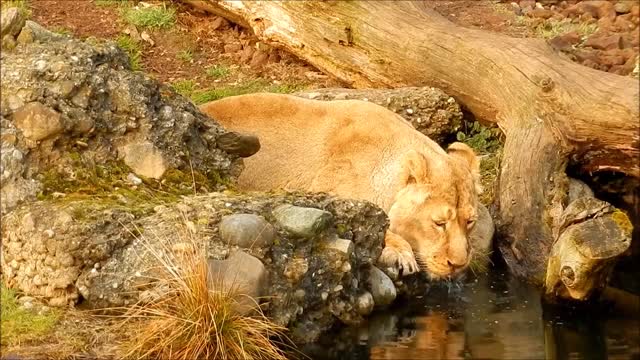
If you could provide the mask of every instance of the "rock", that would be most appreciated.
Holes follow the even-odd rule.
[[[292,95],[319,100],[332,100],[349,99],[366,100],[389,109],[407,120],[414,128],[440,144],[444,143],[450,137],[456,134],[462,123],[462,112],[460,107],[453,98],[438,89],[427,87],[406,87],[398,89],[370,89],[362,90],[335,88],[315,89],[296,93]],[[412,113],[406,113],[408,108],[412,109]]]
[[[209,22],[211,30],[218,30],[218,29],[222,30],[226,29],[230,27],[230,24],[225,18],[218,16]]]
[[[135,174],[131,173],[130,172],[127,176],[127,180],[132,184],[135,185],[139,185],[143,183],[141,179],[136,176]]]
[[[269,55],[268,60],[271,63],[277,63],[281,61],[281,57],[278,51],[271,51]]]
[[[529,11],[533,10],[536,6],[536,4],[535,0],[520,0],[519,7],[524,11],[526,8],[528,12]]]
[[[148,142],[141,143],[134,143],[125,145],[122,149],[123,157],[125,164],[129,166],[136,174],[149,178],[157,179],[161,178],[167,168],[165,161],[161,152],[152,144]]]
[[[228,132],[218,137],[218,147],[230,154],[234,154],[244,158],[249,157],[259,151],[260,147],[260,143],[258,137],[250,135],[235,133],[237,132]]]
[[[224,45],[224,53],[234,53],[238,52],[242,50],[242,45],[235,43],[233,44],[228,44]]]
[[[223,217],[218,226],[221,240],[226,243],[244,248],[262,247],[261,248],[270,246],[273,242],[276,234],[273,226],[264,219],[264,217],[252,214],[234,214]]]
[[[22,43],[22,44],[34,42],[34,41],[41,42],[46,42],[64,39],[65,36],[50,31],[41,26],[33,21],[27,20],[18,37],[17,38],[18,43]]]
[[[568,202],[570,203],[578,199],[583,197],[587,197],[591,198],[595,196],[593,192],[584,182],[573,178],[569,178]]]
[[[335,250],[342,254],[347,259],[353,254],[354,246],[353,241],[342,239],[336,238],[326,242],[326,247]]]
[[[553,11],[545,9],[537,8],[536,8],[527,13],[527,16],[536,18],[547,19],[551,18],[555,13]]]
[[[373,298],[376,307],[385,307],[391,304],[396,299],[396,289],[392,281],[383,271],[373,265],[370,270],[369,279],[370,292]]]
[[[241,52],[240,53],[240,60],[238,60],[242,63],[248,63],[252,58],[255,51],[255,49],[251,46],[244,46]]]
[[[2,68],[0,106],[3,162],[6,153],[13,164],[10,179],[0,184],[0,202],[3,215],[24,201],[33,199],[45,172],[51,177],[68,178],[90,170],[96,164],[107,167],[110,174],[114,167],[123,168],[124,176],[131,171],[122,161],[125,157],[139,175],[156,177],[166,173],[166,169],[191,175],[200,180],[198,185],[210,192],[224,190],[236,179],[243,167],[240,157],[220,149],[217,139],[228,132],[203,114],[187,99],[178,95],[168,87],[139,72],[130,72],[127,54],[110,42],[86,42],[54,34],[49,40],[26,43],[2,54],[0,68]],[[17,118],[24,118],[16,124],[16,112],[31,102],[41,109],[45,107],[58,114],[47,119],[43,126],[30,125],[19,112]],[[23,29],[23,36],[33,29],[37,39],[50,36],[34,23],[29,22]],[[46,199],[56,192],[72,192],[77,188],[61,189],[51,187],[40,189]],[[190,177],[178,187],[192,188]],[[54,137],[55,141],[40,141],[49,139]]]
[[[621,48],[621,36],[618,34],[614,34],[612,35],[606,35],[592,36],[588,38],[584,44],[584,46],[594,48],[594,49],[605,50],[617,49]]]
[[[223,217],[235,214],[254,214],[270,220],[274,219],[273,210],[289,204],[302,208],[320,208],[330,213],[341,234],[343,249],[353,246],[352,254],[347,260],[341,251],[329,251],[324,244],[331,239],[336,239],[336,228],[330,227],[317,235],[317,241],[304,241],[274,224],[278,231],[277,238],[268,248],[255,247],[242,251],[260,261],[268,275],[267,288],[260,289],[268,299],[267,316],[277,323],[291,328],[291,336],[301,342],[314,341],[320,333],[340,323],[355,324],[362,320],[363,305],[358,306],[358,299],[368,288],[371,264],[380,256],[388,219],[382,210],[368,202],[339,199],[326,194],[257,193],[243,194],[213,192],[206,195],[184,196],[174,202],[163,202],[162,206],[140,202],[131,205],[121,204],[114,207],[112,199],[99,197],[67,198],[62,201],[40,201],[27,204],[15,209],[2,219],[0,232],[2,244],[2,277],[13,287],[30,296],[62,306],[75,303],[81,295],[86,308],[113,307],[161,298],[167,290],[149,283],[147,279],[159,275],[152,272],[155,264],[151,250],[166,251],[176,257],[190,254],[197,249],[188,239],[192,239],[206,248],[209,259],[224,265],[235,256],[235,249],[215,234]],[[131,234],[131,229],[139,229],[138,235]],[[239,304],[240,310],[245,311],[246,304]],[[195,233],[189,224],[197,224]],[[321,301],[323,293],[327,293],[325,301]]]
[[[2,11],[0,22],[0,37],[3,38],[7,35],[14,37],[18,35],[25,24],[26,18],[25,14],[15,7],[12,7]]]
[[[626,61],[626,60],[622,53],[620,49],[612,49],[614,50],[603,51],[598,54],[598,63],[608,66],[617,65],[623,65]]]
[[[618,1],[614,6],[615,11],[620,14],[625,14],[631,12],[631,10],[635,2],[633,1]]]
[[[370,292],[364,291],[357,299],[356,306],[358,313],[364,316],[369,315],[373,310],[375,303],[373,297]]]
[[[613,23],[614,30],[620,32],[625,32],[632,31],[635,27],[636,29],[637,24],[635,24],[630,20],[626,19],[631,17],[628,15],[622,15],[616,17]]]
[[[2,37],[2,49],[6,51],[10,51],[14,49],[16,45],[16,42],[13,36],[9,35],[4,35],[6,36]]]
[[[238,251],[225,260],[209,260],[208,264],[211,277],[211,289],[215,291],[221,291],[230,292],[237,295],[236,299],[237,303],[234,310],[243,315],[248,313],[256,308],[256,303],[265,293],[265,289],[268,279],[268,274],[264,265],[260,260],[242,251]]]
[[[257,50],[259,51],[254,52],[252,56],[251,60],[249,64],[252,68],[258,68],[263,66],[268,63],[269,55],[265,52],[261,50]]]
[[[517,16],[522,14],[522,10],[520,6],[517,2],[511,2],[510,5],[513,10]]]
[[[591,0],[587,1],[582,1],[576,5],[581,9],[582,13],[588,13],[594,18],[598,19],[607,17],[612,18],[616,16],[616,12],[614,6],[612,2],[605,0]]]
[[[284,276],[288,279],[291,284],[298,284],[300,281],[309,270],[309,264],[307,260],[303,258],[294,258],[287,264],[283,272]]]
[[[580,35],[576,32],[569,32],[564,34],[557,36],[549,40],[549,44],[555,49],[561,51],[568,51],[572,50],[574,45],[578,44],[581,40]]]
[[[330,225],[332,217],[331,213],[319,209],[302,207],[287,205],[282,205],[273,210],[273,215],[281,226],[290,233],[303,238],[311,238],[317,235]]]
[[[59,113],[38,102],[32,102],[27,104],[13,114],[13,120],[17,128],[21,130],[23,135],[27,138],[34,141],[38,141],[46,139],[58,134],[64,130],[64,128],[61,117]]]
[[[576,51],[572,54],[575,56],[576,60],[582,63],[587,62],[585,61],[597,62],[598,58],[597,51],[585,49],[580,49]]]
[[[479,257],[488,257],[492,250],[492,242],[495,231],[495,228],[493,220],[488,210],[484,205],[480,204],[478,207],[478,218],[476,223],[469,235],[469,241],[475,253],[479,254]]]

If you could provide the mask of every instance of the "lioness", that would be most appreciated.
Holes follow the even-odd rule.
[[[255,155],[245,159],[245,168],[239,179],[239,188],[264,191],[277,189],[327,192],[341,197],[366,200],[378,205],[389,215],[390,227],[385,236],[385,246],[379,260],[383,266],[396,266],[402,274],[410,274],[421,269],[435,279],[455,275],[467,267],[470,260],[469,232],[477,220],[477,189],[479,185],[479,163],[472,149],[463,143],[452,143],[445,152],[440,146],[418,131],[398,115],[381,106],[363,101],[351,100],[323,101],[309,100],[289,95],[260,93],[230,97],[201,105],[199,109],[230,130],[257,135],[262,146]]]

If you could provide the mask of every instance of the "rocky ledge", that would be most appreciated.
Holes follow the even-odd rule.
[[[377,306],[385,306],[395,299],[395,288],[390,279],[373,265],[381,252],[387,221],[385,213],[370,203],[339,199],[323,194],[233,194],[211,193],[207,195],[185,197],[179,202],[156,206],[148,215],[137,218],[135,212],[124,207],[100,206],[98,199],[62,199],[35,203],[18,208],[8,215],[2,225],[3,256],[2,269],[5,283],[30,295],[47,299],[50,306],[74,305],[81,298],[86,306],[97,308],[128,305],[162,293],[148,281],[153,277],[153,250],[180,252],[185,246],[184,233],[190,233],[207,247],[210,268],[241,285],[244,293],[259,299],[266,298],[265,311],[277,323],[289,326],[296,341],[310,341],[338,321],[345,324],[357,324]]]
[[[93,40],[82,41],[48,31],[36,23],[24,19],[18,9],[10,8],[2,13],[3,50],[0,59],[2,100],[0,105],[1,149],[2,213],[6,213],[21,202],[49,192],[47,180],[87,178],[74,170],[80,162],[91,168],[109,163],[124,163],[138,178],[163,179],[168,173],[185,172],[190,178],[192,173],[202,176],[202,184],[208,191],[221,190],[239,174],[242,168],[242,162],[237,154],[229,150],[228,138],[234,138],[221,127],[198,111],[192,103],[166,86],[139,72],[131,72],[127,55],[113,43]]]

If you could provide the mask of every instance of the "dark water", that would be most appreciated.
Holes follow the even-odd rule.
[[[303,351],[313,359],[625,359],[640,360],[640,318],[618,314],[604,304],[595,304],[579,307],[542,305],[538,290],[499,272],[455,285],[444,285],[433,288],[422,298],[400,303],[393,308],[372,316],[368,323],[358,328],[346,328],[333,332],[318,342]]]

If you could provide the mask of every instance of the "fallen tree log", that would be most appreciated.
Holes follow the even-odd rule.
[[[421,2],[402,1],[388,2],[350,1],[276,2],[183,0],[249,28],[263,41],[287,51],[356,88],[376,87],[431,86],[439,88],[451,95],[482,121],[497,123],[506,135],[506,140],[500,177],[497,226],[501,251],[512,272],[539,284],[543,284],[549,251],[555,240],[553,229],[568,201],[568,179],[564,171],[569,161],[577,162],[585,172],[616,171],[640,178],[640,147],[638,98],[640,87],[635,79],[597,71],[571,62],[557,54],[541,39],[517,39],[494,33],[459,27],[443,18]]]

